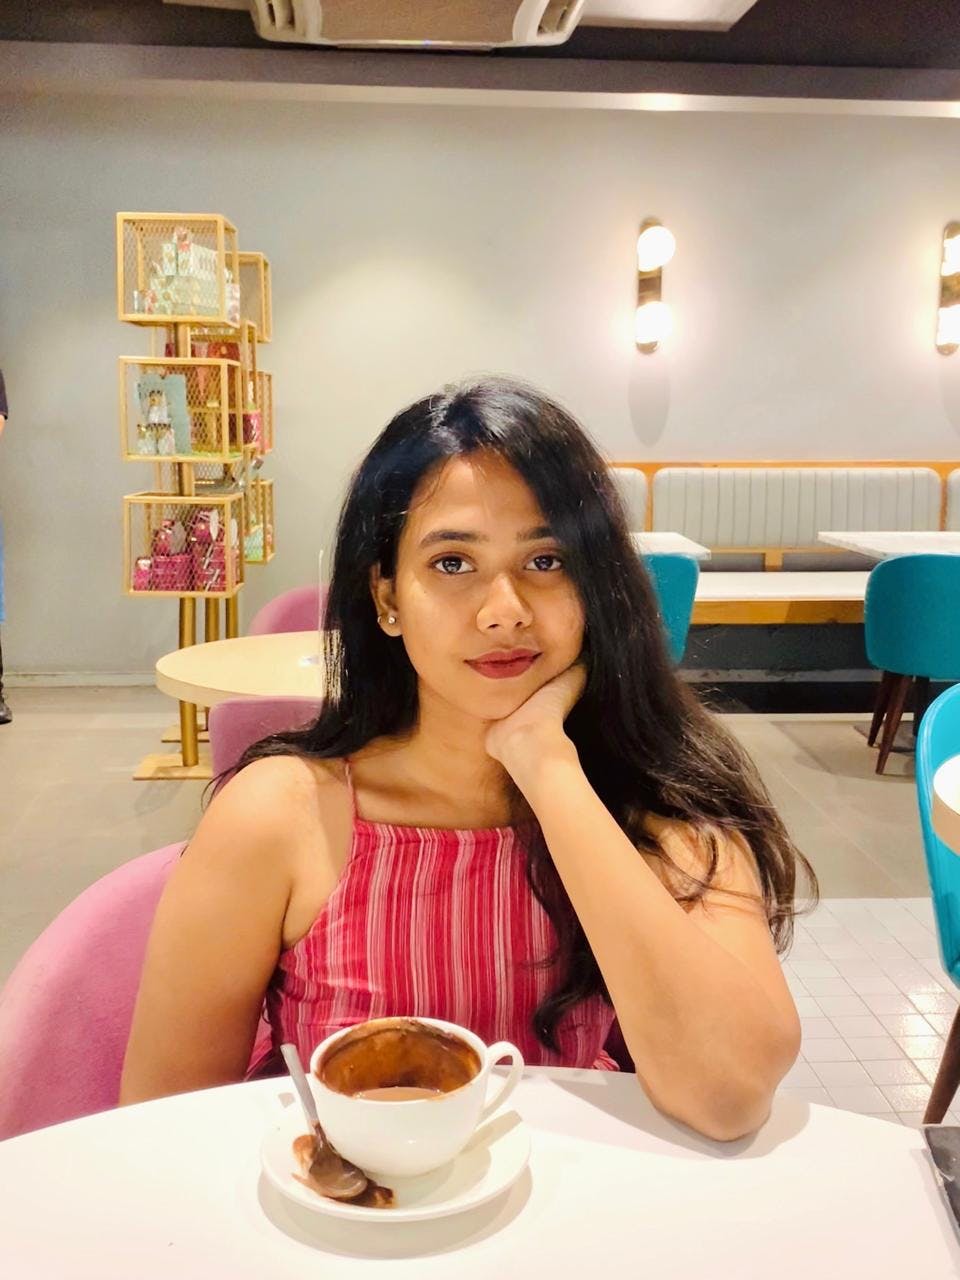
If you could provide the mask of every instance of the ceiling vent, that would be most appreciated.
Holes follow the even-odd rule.
[[[505,47],[555,45],[565,42],[577,25],[585,0],[486,0],[481,5],[474,0],[391,0],[387,5],[380,0],[249,0],[256,32],[265,40],[348,47],[487,49]]]
[[[259,37],[275,42],[367,48],[488,50],[498,48],[546,46],[564,44],[578,24],[611,28],[650,28],[728,31],[757,0],[482,0],[345,0],[163,0],[168,4],[250,11]]]

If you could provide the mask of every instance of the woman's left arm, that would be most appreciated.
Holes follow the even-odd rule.
[[[640,855],[593,790],[562,727],[572,686],[567,672],[488,732],[488,750],[505,765],[538,819],[554,863],[604,976],[641,1083],[657,1107],[715,1140],[731,1140],[755,1131],[767,1118],[775,1088],[799,1054],[800,1022],[774,948],[751,853],[744,840],[718,832],[719,856],[713,886],[698,903],[681,907],[668,886],[672,871],[654,855]],[[653,832],[682,873],[701,876],[710,864],[706,849],[683,824],[663,822]]]

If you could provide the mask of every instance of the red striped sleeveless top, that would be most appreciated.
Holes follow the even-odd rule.
[[[440,1018],[468,1027],[488,1043],[505,1039],[517,1044],[529,1064],[617,1069],[603,1048],[614,1020],[614,1010],[597,994],[569,1010],[557,1027],[558,1054],[538,1041],[531,1022],[535,1008],[558,981],[554,967],[538,963],[551,955],[556,944],[553,926],[527,883],[524,828],[443,829],[401,826],[368,821],[359,816],[348,761],[344,763],[353,809],[352,845],[341,878],[307,934],[281,956],[270,985],[248,1077],[271,1069],[281,1042],[294,1041],[305,1064],[317,1044],[334,1031],[369,1018],[408,1015]]]

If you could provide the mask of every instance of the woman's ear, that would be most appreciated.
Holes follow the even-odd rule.
[[[386,634],[393,636],[400,635],[400,629],[394,590],[394,579],[381,577],[379,565],[375,565],[370,572],[370,589],[379,624]]]

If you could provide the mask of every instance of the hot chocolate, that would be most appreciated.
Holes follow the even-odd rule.
[[[434,1089],[405,1086],[389,1086],[363,1090],[353,1095],[358,1098],[373,1101],[399,1102],[414,1101],[443,1097],[441,1091]]]
[[[465,1040],[415,1019],[394,1018],[363,1024],[340,1038],[316,1065],[315,1073],[328,1088],[345,1095],[379,1101],[410,1101],[439,1096],[461,1088],[475,1078],[481,1070],[480,1056]]]

